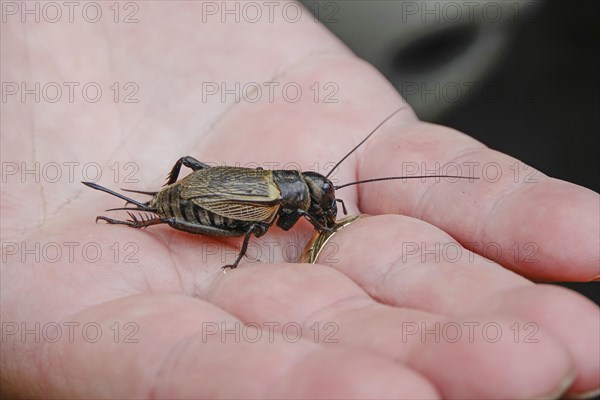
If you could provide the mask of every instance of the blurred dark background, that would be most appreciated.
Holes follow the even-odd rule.
[[[469,134],[491,147],[515,157],[551,176],[576,183],[598,192],[600,188],[600,87],[599,79],[600,63],[598,40],[600,36],[600,1],[547,1],[540,9],[533,23],[519,27],[506,55],[488,79],[486,84],[493,87],[514,89],[518,94],[516,100],[507,96],[500,97],[498,102],[475,101],[461,106],[436,122],[453,127]],[[578,291],[600,305],[600,282],[588,283],[566,283],[562,285]]]
[[[304,4],[356,53],[378,67],[416,110],[421,119],[453,127],[474,137],[491,147],[515,157],[551,176],[579,184],[598,192],[600,188],[600,92],[599,75],[600,1],[566,1],[478,2],[484,13],[474,9],[472,16],[464,8],[462,20],[457,19],[456,8],[448,3],[464,5],[470,2],[418,1],[321,1],[305,0]],[[565,283],[600,305],[600,283]]]

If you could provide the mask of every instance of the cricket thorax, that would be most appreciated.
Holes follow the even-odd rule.
[[[286,210],[296,210],[300,209],[304,211],[308,210],[311,202],[309,189],[300,172],[293,170],[273,170],[273,178],[279,189],[281,198],[280,207]]]

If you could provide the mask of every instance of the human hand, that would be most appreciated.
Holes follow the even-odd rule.
[[[2,192],[3,263],[2,274],[2,391],[16,397],[374,397],[533,398],[568,389],[571,395],[598,389],[599,308],[579,295],[557,287],[534,284],[520,275],[539,281],[598,279],[598,196],[591,191],[537,174],[535,184],[515,180],[511,168],[516,161],[448,128],[420,123],[406,106],[333,175],[341,183],[374,177],[399,175],[404,162],[431,167],[453,162],[463,165],[498,163],[502,178],[465,181],[440,180],[374,183],[338,191],[350,212],[371,214],[333,235],[333,250],[316,265],[288,263],[283,248],[302,249],[313,229],[303,220],[288,233],[273,227],[264,237],[250,240],[261,250],[261,264],[243,260],[239,268],[224,275],[220,267],[233,259],[241,241],[190,235],[162,226],[138,230],[92,222],[95,216],[123,204],[67,178],[34,180],[32,175],[7,175]],[[322,169],[339,159],[403,101],[375,70],[348,53],[332,36],[308,18],[296,23],[222,24],[217,18],[197,25],[202,4],[176,5],[141,5],[140,23],[126,26],[104,21],[100,24],[6,24],[2,46],[15,63],[3,67],[7,82],[99,81],[107,94],[99,103],[7,101],[3,118],[2,164],[35,165],[98,162],[112,179],[116,161],[120,178],[102,185],[156,191],[175,160],[189,154],[204,162],[282,167],[288,165]],[[286,102],[280,92],[271,103],[265,93],[257,103],[206,95],[203,83],[272,82],[296,82],[305,92],[298,103]],[[136,81],[139,103],[115,102],[107,88],[114,82]],[[57,260],[44,252],[38,261],[23,250],[57,246],[63,253]],[[126,161],[139,166],[136,185],[124,181]],[[324,103],[326,82],[335,82],[337,103]],[[316,103],[309,87],[316,82],[322,90]],[[458,261],[444,250],[460,249]],[[92,251],[98,247],[103,253],[97,261]],[[63,334],[52,344],[56,327]],[[304,335],[294,342],[298,325]],[[91,255],[81,249],[91,243]],[[454,341],[457,326],[463,334]]]

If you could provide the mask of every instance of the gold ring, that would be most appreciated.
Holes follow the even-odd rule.
[[[361,215],[353,215],[339,220],[334,226],[332,231],[328,232],[315,232],[307,244],[299,259],[299,262],[304,263],[309,263],[314,264],[323,248],[338,230],[342,229],[363,216]]]

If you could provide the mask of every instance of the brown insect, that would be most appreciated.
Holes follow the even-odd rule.
[[[334,230],[337,214],[337,202],[341,203],[344,214],[348,214],[342,200],[335,197],[335,190],[362,183],[401,179],[430,178],[475,178],[449,175],[394,177],[377,178],[348,183],[336,186],[327,178],[340,164],[396,113],[399,109],[385,119],[364,139],[338,162],[326,176],[311,171],[303,172],[292,170],[270,170],[222,166],[212,167],[188,156],[180,158],[173,167],[164,188],[157,192],[123,190],[152,196],[150,201],[142,203],[91,182],[81,182],[91,188],[111,194],[137,206],[117,208],[107,210],[132,210],[153,213],[153,217],[138,216],[128,211],[132,220],[122,221],[99,215],[96,220],[103,220],[111,224],[122,224],[137,228],[166,223],[173,228],[191,233],[212,236],[244,237],[241,250],[234,263],[223,268],[236,268],[246,252],[251,235],[262,237],[274,223],[285,231],[291,229],[301,217],[306,218],[318,232],[330,232]],[[181,165],[193,169],[192,173],[178,181]]]

